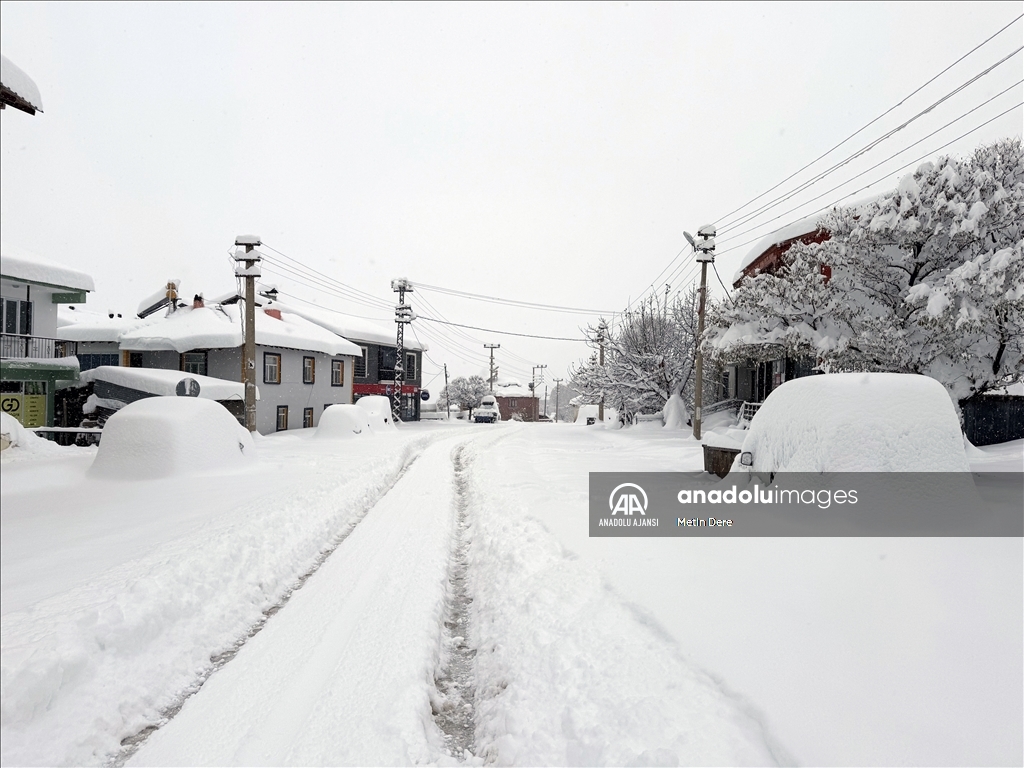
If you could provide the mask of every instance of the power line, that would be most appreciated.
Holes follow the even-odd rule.
[[[549,311],[599,315],[604,314],[615,314],[608,311],[601,310],[553,305],[509,299],[483,295],[415,282],[412,284],[418,289],[437,292],[469,299],[503,304],[511,306]]]
[[[931,112],[937,107],[1019,53],[1024,47],[1021,46],[994,64],[988,67],[907,120],[851,155],[797,186],[795,189],[768,202],[752,212],[743,215],[733,222],[728,222],[718,227],[719,234],[749,222],[764,212],[789,199],[852,162],[902,130],[921,117]],[[1019,84],[1018,82],[957,118],[960,119]]]
[[[740,206],[719,219],[724,221],[749,205],[773,191],[836,150],[905,103],[911,98],[969,56],[990,42],[996,37],[1011,27],[1024,17],[1024,14],[1020,14],[1010,22],[986,39],[964,54],[894,105],[828,150],[769,189]]]
[[[296,264],[304,269],[317,275],[358,296],[366,297],[363,300],[368,300],[391,309],[392,305],[391,302],[369,293],[343,283],[328,275],[304,264],[297,259],[287,255],[270,245],[263,243],[263,247],[267,248],[282,257]]]
[[[583,338],[558,337],[529,334],[491,329],[456,323],[421,316],[416,319],[462,328],[467,328],[484,332],[489,333],[547,340],[578,342],[586,342],[587,340]]]
[[[1024,101],[1018,103],[957,137],[894,170],[889,171],[883,176],[863,187],[840,197],[836,200],[801,217],[805,218],[827,209],[848,197],[866,190],[883,181],[890,175],[901,171],[918,162],[927,158],[1005,115],[1024,105]],[[781,214],[723,240],[726,241],[740,237],[794,212],[811,202],[825,196],[883,164],[915,145],[956,122],[966,115],[960,117],[911,145],[857,175]],[[755,242],[761,238],[757,237],[719,252],[718,255],[730,252],[744,245]],[[795,219],[792,223],[795,223],[801,219]],[[778,231],[779,227],[772,231]]]

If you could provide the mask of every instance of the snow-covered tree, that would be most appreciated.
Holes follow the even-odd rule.
[[[710,307],[707,317],[704,351],[709,359],[719,361],[742,359],[765,360],[778,358],[782,354],[798,357],[842,356],[855,334],[852,320],[856,310],[848,302],[850,283],[848,272],[844,268],[844,254],[834,239],[818,244],[795,243],[784,255],[782,266],[774,273],[763,273],[747,278],[728,300]],[[830,267],[831,280],[823,268]]]
[[[720,359],[774,357],[782,350],[791,355],[812,355],[831,370],[880,370],[926,374],[942,382],[957,403],[1021,377],[1024,369],[1022,350],[1022,273],[1024,269],[1024,153],[1019,138],[982,146],[968,159],[945,157],[926,163],[900,181],[897,188],[865,204],[833,210],[823,221],[833,238],[819,245],[795,245],[785,254],[783,267],[775,273],[746,278],[728,306],[720,306],[711,318],[704,348]],[[831,266],[831,281],[822,277],[820,265]]]
[[[479,405],[481,400],[489,391],[488,383],[481,376],[475,375],[468,377],[457,377],[451,380],[448,386],[443,389],[438,400],[441,402],[458,404],[462,409],[471,411]]]
[[[586,329],[591,346],[597,348],[603,343],[605,350],[604,365],[600,364],[597,353],[571,370],[571,384],[581,395],[584,402],[597,403],[603,398],[606,406],[617,411],[622,422],[628,423],[635,414],[661,411],[671,398],[687,411],[693,400],[694,365],[695,360],[697,291],[692,289],[666,306],[660,305],[653,297],[622,316],[614,328],[602,324]],[[673,426],[685,426],[686,418],[673,420]]]

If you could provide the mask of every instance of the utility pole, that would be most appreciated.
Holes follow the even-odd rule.
[[[531,395],[536,399],[536,393],[537,379],[536,372],[539,368],[541,371],[540,381],[543,382],[544,378],[544,370],[548,366],[545,364],[533,366],[532,370],[530,387]]]
[[[544,414],[546,418],[547,416],[546,409],[547,405],[548,393],[548,386],[545,382],[544,408]]]
[[[556,396],[556,406],[555,423],[558,423],[559,411],[560,382],[564,379],[560,378],[554,378],[554,381],[556,384],[555,392]]]
[[[602,321],[599,326],[599,364],[603,369],[604,363],[604,352],[605,335],[607,331],[607,325]],[[604,423],[604,406],[605,398],[603,390],[599,404],[598,421]]]
[[[706,301],[706,274],[707,264],[714,262],[716,226],[708,224],[698,229],[698,240],[694,240],[692,236],[684,232],[685,237],[697,253],[697,262],[701,264],[701,283],[698,313],[698,329],[696,343],[696,385],[693,424],[693,435],[696,440],[701,440],[703,374],[703,357],[701,346],[704,329],[704,320]]]
[[[494,391],[494,383],[496,375],[496,371],[494,365],[494,350],[500,348],[501,344],[492,344],[486,343],[482,346],[490,350],[490,367],[489,388],[492,395]]]
[[[395,321],[397,325],[395,377],[392,406],[394,421],[401,421],[402,392],[404,381],[404,328],[406,324],[411,323],[415,316],[411,307],[405,303],[405,293],[414,291],[412,285],[405,277],[391,280],[391,288],[400,295],[395,313]]]
[[[241,371],[244,388],[245,427],[251,432],[256,432],[255,304],[255,280],[262,275],[259,263],[263,256],[255,249],[262,244],[258,235],[238,235],[235,241],[235,276],[245,278],[245,306],[243,328],[244,338]]]
[[[450,419],[450,401],[449,382],[447,369],[447,365],[444,363],[445,389],[446,415],[446,420]]]

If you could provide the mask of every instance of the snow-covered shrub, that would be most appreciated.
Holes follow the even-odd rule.
[[[131,403],[110,417],[106,423],[95,461],[89,471],[92,476],[108,479],[136,480],[241,467],[255,459],[255,447],[252,437],[224,407],[215,401],[189,397],[151,397]]]

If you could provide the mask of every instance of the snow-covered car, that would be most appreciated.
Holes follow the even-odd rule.
[[[495,423],[500,421],[500,413],[496,399],[493,395],[485,395],[482,399],[480,405],[473,411],[473,419],[475,423]]]
[[[889,373],[838,373],[794,379],[773,390],[756,413],[731,469],[758,472],[969,472],[969,467],[959,421],[949,394],[937,380],[921,375]]]

